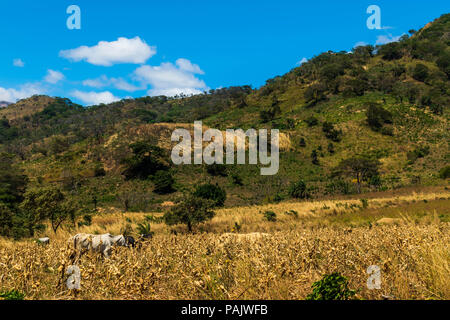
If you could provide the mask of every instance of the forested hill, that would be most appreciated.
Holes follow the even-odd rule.
[[[27,176],[27,189],[57,187],[68,197],[75,198],[84,208],[92,208],[94,202],[99,206],[140,210],[161,209],[161,202],[175,199],[199,183],[212,182],[227,192],[225,206],[277,201],[291,197],[319,197],[330,194],[343,194],[396,188],[409,185],[444,185],[449,174],[448,121],[450,62],[450,14],[445,14],[417,32],[412,30],[399,41],[380,46],[359,46],[351,52],[327,52],[320,54],[286,74],[269,80],[261,88],[255,89],[250,86],[233,87],[213,90],[200,95],[169,98],[164,96],[122,100],[108,105],[82,107],[64,98],[34,96],[0,109],[0,145],[4,161],[3,170],[10,171],[10,165]],[[168,161],[171,147],[170,135],[175,127],[189,127],[196,120],[203,120],[205,125],[215,128],[278,128],[282,136],[279,174],[271,177],[260,176],[258,166],[174,166]],[[351,159],[366,159],[375,171],[356,187],[353,175],[338,176]],[[8,207],[23,196],[19,189],[14,200],[9,196]],[[293,191],[296,187],[304,190],[299,194]],[[7,192],[3,184],[0,192]]]

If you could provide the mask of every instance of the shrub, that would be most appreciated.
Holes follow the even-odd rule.
[[[317,125],[318,125],[319,122],[318,119],[313,116],[311,116],[304,120],[307,123],[308,127],[313,127]]]
[[[236,173],[232,173],[231,178],[233,186],[234,185],[241,186],[243,185],[243,181],[241,177]]]
[[[381,130],[381,134],[388,136],[394,136],[394,134],[393,127],[391,126],[384,126]]]
[[[418,63],[415,67],[413,71],[413,75],[412,75],[415,80],[423,82],[428,78],[429,74],[429,69],[424,65],[420,63]]]
[[[265,211],[263,214],[265,219],[270,222],[276,222],[277,218],[277,216],[275,212],[271,211]]]
[[[334,128],[334,125],[328,122],[324,122],[323,125],[322,129],[328,139],[330,139],[335,142],[337,142],[341,141],[342,131]]]
[[[292,184],[291,185],[289,189],[289,195],[293,198],[300,199],[304,199],[308,197],[307,187],[305,182],[303,180],[299,180],[299,181]]]
[[[320,84],[314,84],[308,87],[305,91],[304,96],[306,103],[312,106],[316,105],[317,103],[321,101],[326,100],[326,94],[325,96],[326,87],[325,85],[318,83]]]
[[[286,211],[285,214],[289,216],[291,216],[295,218],[299,218],[297,217],[299,216],[297,211],[293,210],[288,210],[290,211]]]
[[[346,195],[353,193],[352,185],[348,182],[343,180],[335,180],[337,181],[333,181],[326,186],[326,190],[328,194],[333,194],[338,193]]]
[[[335,152],[334,146],[333,143],[329,142],[331,143],[329,143],[327,148],[329,153],[332,154],[336,153]]]
[[[312,163],[315,165],[320,165],[320,162],[319,162],[317,150],[313,150],[311,154]]]
[[[326,275],[319,281],[315,282],[312,286],[313,292],[307,296],[306,300],[348,300],[356,294],[355,291],[348,288],[348,282],[347,278],[343,277],[338,273],[334,273],[330,275]]]
[[[425,146],[427,147],[420,147],[408,152],[407,154],[407,158],[408,158],[410,164],[413,164],[417,159],[426,157],[430,153],[430,149],[429,146]]]
[[[442,179],[446,179],[450,178],[450,166],[447,166],[443,168],[439,171],[439,177]]]
[[[197,197],[205,199],[212,200],[214,204],[217,207],[223,207],[226,199],[226,194],[225,190],[221,188],[216,184],[217,185],[209,184],[205,184],[197,187],[193,195]]]
[[[300,138],[299,145],[300,147],[305,148],[306,146],[306,142],[304,138],[302,138],[304,137]]]
[[[99,165],[96,166],[94,170],[94,176],[97,177],[105,176],[106,174],[106,172],[103,166],[99,164]]]
[[[137,232],[141,235],[152,235],[155,233],[151,231],[151,227],[149,222],[145,221],[144,222],[138,223],[137,228]]]
[[[220,176],[225,177],[228,175],[227,170],[227,166],[224,164],[219,164],[213,163],[215,164],[207,165],[206,167],[207,173],[213,176]]]
[[[362,206],[363,210],[364,209],[368,208],[369,204],[367,199],[360,199]]]
[[[25,294],[20,292],[17,290],[10,290],[8,291],[4,291],[0,292],[0,298],[2,298],[5,300],[24,300],[25,296]]]
[[[88,214],[87,214],[83,216],[83,220],[78,222],[78,227],[86,226],[90,226],[92,223],[92,216]]]
[[[157,171],[152,180],[154,181],[155,187],[154,192],[158,194],[167,194],[171,193],[175,191],[174,186],[175,181],[172,175],[169,171],[165,171],[159,170],[161,171]]]
[[[370,127],[374,130],[376,131],[382,128],[384,124],[392,124],[393,122],[392,118],[392,114],[387,110],[383,108],[377,104],[373,103],[370,103],[366,114],[367,116],[367,122]]]

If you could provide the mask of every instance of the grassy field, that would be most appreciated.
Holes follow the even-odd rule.
[[[134,227],[152,213],[114,213],[107,210],[94,217],[92,225],[74,229],[65,228],[51,236],[51,245],[40,246],[31,241],[14,242],[0,239],[0,291],[16,289],[25,294],[25,299],[304,299],[311,291],[312,283],[333,272],[339,272],[349,279],[350,288],[357,290],[357,299],[382,299],[383,295],[396,299],[450,299],[450,224],[450,192],[443,188],[435,188],[425,193],[404,192],[397,195],[373,194],[365,200],[347,198],[306,202],[287,202],[274,205],[220,209],[213,220],[199,227],[194,234],[187,234],[183,226],[170,228],[160,223],[151,223],[155,237],[140,249],[115,248],[111,258],[104,260],[97,254],[86,254],[78,264],[81,271],[81,291],[67,291],[65,271],[70,263],[69,258],[71,250],[67,243],[69,236],[79,232],[119,234],[126,227]],[[382,273],[382,290],[369,290],[366,285],[368,275],[365,270],[371,265],[379,265]],[[255,239],[246,239],[222,234],[236,231],[236,224],[240,226],[239,234],[257,232],[269,234]],[[261,213],[267,210],[277,213],[277,222],[268,222]]]

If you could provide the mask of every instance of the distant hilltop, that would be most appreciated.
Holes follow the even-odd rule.
[[[11,104],[13,103],[5,101],[0,101],[0,108],[2,108],[6,107]]]

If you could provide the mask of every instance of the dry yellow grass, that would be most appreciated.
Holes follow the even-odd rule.
[[[439,219],[438,215],[446,212],[430,212],[419,221],[405,214],[398,223],[386,225],[376,224],[353,227],[331,223],[330,216],[360,215],[350,204],[362,204],[356,200],[283,203],[275,205],[226,209],[218,210],[216,218],[199,228],[196,234],[171,234],[169,228],[162,224],[151,224],[156,236],[140,249],[115,248],[110,259],[103,259],[97,254],[84,255],[78,265],[81,270],[81,291],[70,292],[65,285],[67,277],[64,273],[70,263],[67,240],[70,235],[79,232],[118,233],[127,224],[126,217],[135,223],[142,221],[146,213],[102,214],[95,217],[92,226],[57,232],[48,246],[40,246],[30,241],[14,242],[0,239],[0,290],[16,289],[25,293],[28,299],[304,299],[311,290],[311,284],[327,273],[338,272],[349,278],[351,288],[358,289],[358,298],[381,299],[384,294],[398,299],[450,299],[450,250],[450,224]],[[448,201],[449,193],[417,194],[369,200],[370,213],[377,221],[385,210],[409,202],[413,208],[417,201],[428,200],[430,204],[440,201]],[[236,221],[242,225],[241,233],[264,232],[271,235],[244,241],[223,241],[222,234],[230,231]],[[382,272],[382,290],[369,290],[366,285],[367,278],[366,269],[371,265],[379,265]],[[272,210],[278,213],[277,223],[265,221],[259,211]],[[297,210],[299,217],[282,214],[289,210]],[[184,231],[180,225],[176,230]]]

